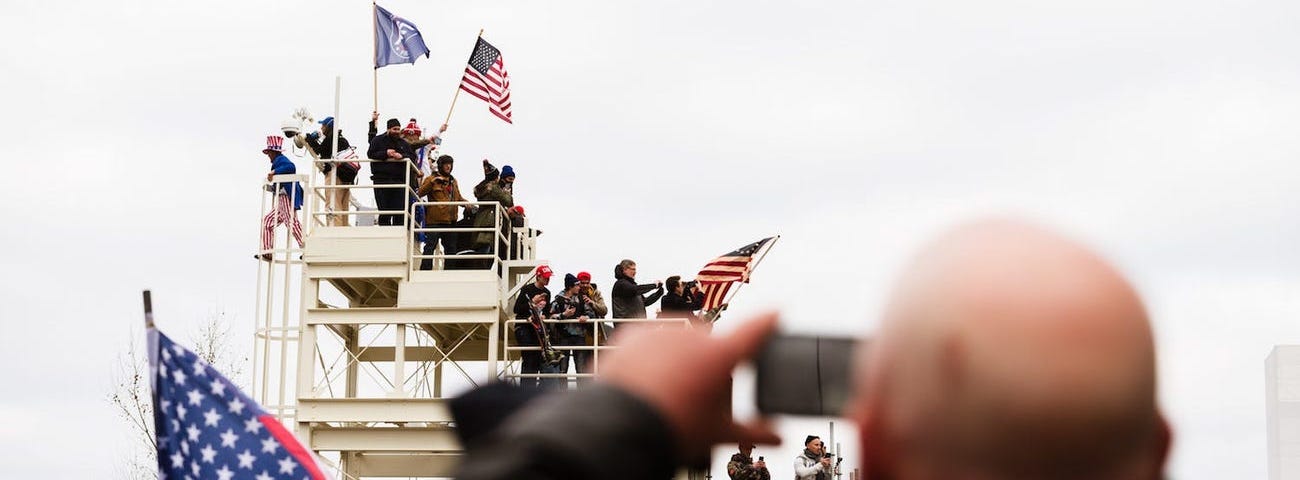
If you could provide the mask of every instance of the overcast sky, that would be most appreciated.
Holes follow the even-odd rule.
[[[433,58],[379,70],[381,114],[436,125],[445,114],[478,28],[501,50],[512,81],[515,125],[505,125],[474,98],[461,97],[443,148],[459,158],[464,179],[481,157],[517,168],[516,200],[544,232],[539,251],[560,273],[590,270],[607,290],[617,260],[636,258],[643,280],[693,272],[712,257],[764,236],[783,235],[722,324],[767,306],[782,309],[788,330],[858,335],[874,327],[890,277],[919,243],[952,224],[987,214],[1015,214],[1062,229],[1094,245],[1130,275],[1151,307],[1159,344],[1162,402],[1174,424],[1176,440],[1170,471],[1175,478],[1265,478],[1264,360],[1273,344],[1300,343],[1299,189],[1300,123],[1300,4],[1292,1],[686,2],[432,2],[389,0],[383,6],[420,27]],[[105,400],[112,362],[140,321],[139,289],[154,288],[160,320],[174,337],[185,338],[214,309],[234,317],[241,348],[251,345],[260,178],[268,170],[261,143],[296,106],[330,114],[335,76],[342,76],[345,94],[340,125],[348,139],[362,143],[371,99],[371,7],[362,1],[8,2],[0,9],[0,129],[6,137],[7,184],[0,192],[7,227],[0,237],[0,357],[0,477],[102,478],[113,474],[126,431]],[[787,446],[762,450],[770,460],[792,458],[806,429],[825,434],[822,419],[787,427]],[[780,460],[773,474],[788,477],[789,462]]]

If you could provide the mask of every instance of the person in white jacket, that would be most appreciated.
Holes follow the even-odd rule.
[[[818,436],[808,435],[805,440],[805,450],[795,458],[793,466],[797,480],[828,480],[832,478],[833,467],[831,462],[831,458],[826,456],[824,443]]]

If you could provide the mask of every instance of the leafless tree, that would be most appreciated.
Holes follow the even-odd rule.
[[[129,429],[137,453],[126,457],[123,465],[119,465],[117,474],[121,478],[146,480],[157,478],[157,469],[151,387],[147,353],[143,352],[144,337],[138,330],[133,328],[125,351],[119,354],[115,365],[113,388],[108,397]],[[213,366],[242,389],[248,388],[243,379],[243,370],[249,358],[237,354],[232,346],[231,328],[224,311],[217,310],[207,316],[197,335],[192,338],[193,350],[197,356]]]

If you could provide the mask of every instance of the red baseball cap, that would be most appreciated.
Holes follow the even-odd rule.
[[[553,274],[552,270],[546,265],[540,265],[536,270],[536,274],[541,277],[549,279]]]
[[[579,281],[590,281],[592,277],[590,273],[584,271],[579,273],[578,272],[577,277]]]

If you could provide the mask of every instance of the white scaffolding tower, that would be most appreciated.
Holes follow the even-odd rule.
[[[412,202],[402,211],[330,210],[332,195],[381,188],[399,189],[414,198],[409,182],[391,185],[341,185],[312,168],[310,174],[276,176],[264,185],[263,214],[276,203],[274,183],[298,181],[307,186],[303,213],[304,247],[293,249],[287,227],[272,249],[258,252],[271,258],[259,264],[252,393],[266,410],[291,426],[306,446],[337,466],[338,478],[387,477],[450,477],[461,453],[446,402],[451,395],[486,382],[528,377],[564,377],[568,386],[592,374],[522,374],[515,368],[520,352],[540,347],[511,345],[513,338],[513,301],[541,263],[535,255],[537,233],[525,223],[512,223],[498,202]],[[415,208],[435,205],[466,207],[494,212],[494,225],[485,227],[427,228],[412,224]],[[414,233],[435,232],[492,237],[475,252],[421,254]],[[590,345],[562,347],[567,350],[594,350],[593,368],[599,365],[600,352],[608,348],[598,332]],[[375,226],[363,216],[400,215],[401,226]],[[618,322],[664,322],[678,325],[689,324],[685,319],[631,319]],[[421,260],[431,260],[433,270],[419,270]],[[316,160],[315,165],[342,161]]]
[[[254,375],[254,394],[267,410],[293,426],[301,440],[328,460],[338,460],[340,477],[446,477],[452,474],[460,450],[444,400],[452,387],[462,389],[503,377],[501,328],[509,314],[508,300],[539,263],[533,257],[535,238],[528,227],[512,227],[499,203],[460,202],[495,211],[496,227],[456,230],[461,234],[489,233],[496,240],[486,253],[452,256],[433,254],[438,270],[418,271],[421,258],[412,239],[410,210],[326,212],[329,197],[347,189],[398,188],[414,196],[407,185],[353,186],[314,181],[318,175],[276,176],[271,182],[297,180],[309,186],[304,212],[305,248],[292,249],[286,230],[270,253],[273,259],[259,266]],[[402,226],[350,226],[353,222],[328,222],[333,215],[352,217],[380,214],[400,215]],[[267,192],[263,211],[273,207],[275,193]]]

